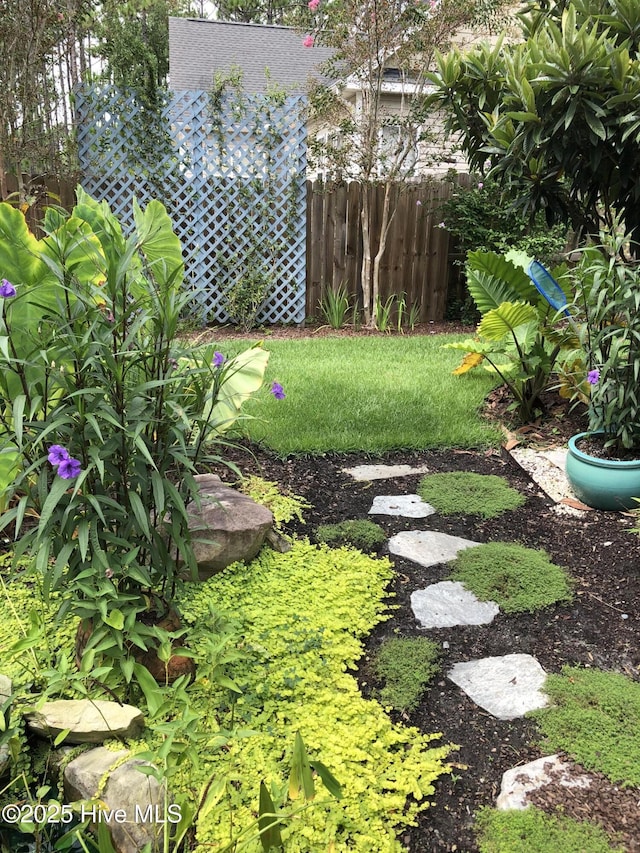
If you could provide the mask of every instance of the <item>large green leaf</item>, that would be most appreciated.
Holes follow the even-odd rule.
[[[33,286],[51,275],[49,270],[39,257],[39,253],[42,245],[29,230],[23,213],[8,203],[0,203],[0,275],[19,288],[24,285]]]
[[[15,478],[20,468],[21,457],[17,450],[8,445],[0,453],[0,513],[4,512],[7,508],[7,493]]]
[[[289,798],[296,801],[302,793],[304,800],[309,801],[313,799],[315,795],[315,788],[308,755],[302,737],[298,731],[295,738],[289,784]]]
[[[278,820],[274,804],[270,794],[264,782],[262,780],[260,784],[258,825],[260,833],[260,839],[263,850],[267,853],[273,849],[282,849],[283,843],[279,827],[283,826],[282,822]]]
[[[184,276],[184,265],[180,240],[174,232],[171,220],[164,206],[157,200],[151,201],[143,211],[134,199],[133,211],[139,247],[154,278],[164,289],[168,286],[177,290],[182,284]]]
[[[521,302],[504,302],[496,308],[486,313],[478,327],[478,333],[487,340],[498,342],[513,334],[516,328],[532,322],[537,324],[538,318],[537,311],[532,305]]]
[[[524,270],[516,266],[504,257],[493,252],[477,251],[468,253],[467,266],[467,283],[469,291],[479,310],[483,314],[497,307],[504,302],[524,301],[535,303],[539,300],[539,294]]]
[[[259,344],[240,353],[226,364],[224,369],[227,371],[226,380],[222,385],[219,392],[217,401],[209,413],[211,423],[220,434],[227,431],[239,417],[241,409],[246,400],[262,386],[269,358],[269,352],[265,351]]]

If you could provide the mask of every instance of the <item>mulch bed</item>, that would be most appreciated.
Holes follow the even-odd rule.
[[[394,715],[397,720],[427,732],[441,732],[443,741],[460,745],[452,759],[460,767],[438,781],[430,808],[421,815],[418,826],[403,833],[401,840],[411,852],[478,851],[473,829],[473,814],[482,805],[493,805],[505,771],[546,754],[534,721],[525,718],[501,722],[477,706],[443,674],[457,661],[518,652],[534,655],[547,672],[558,673],[564,665],[592,667],[623,673],[637,681],[640,671],[640,537],[630,530],[639,521],[629,514],[589,511],[582,519],[552,512],[552,503],[505,450],[394,452],[375,457],[364,453],[278,458],[262,447],[238,448],[231,454],[245,474],[254,473],[278,483],[282,489],[306,498],[314,507],[305,514],[306,526],[297,525],[296,532],[312,537],[317,524],[367,517],[375,495],[415,493],[419,476],[357,483],[341,469],[368,463],[428,465],[431,472],[464,471],[500,475],[528,497],[523,507],[488,520],[463,515],[402,520],[389,516],[371,516],[391,536],[402,530],[431,529],[481,542],[504,540],[546,550],[554,562],[567,567],[576,583],[574,601],[527,615],[499,615],[491,625],[420,631],[410,607],[410,592],[448,577],[447,566],[425,568],[395,557],[395,575],[388,591],[392,617],[377,627],[366,641],[357,676],[364,696],[375,696],[379,685],[371,665],[372,656],[385,637],[426,635],[443,645],[442,675],[426,693],[415,713]],[[639,791],[620,790],[600,774],[594,774],[590,790],[547,787],[536,795],[536,803],[549,812],[560,809],[566,816],[597,821],[629,851],[640,851],[640,824]],[[518,431],[513,426],[508,438],[545,446],[560,442],[584,427],[579,412],[569,412],[565,402],[549,395],[546,417]],[[486,404],[492,417],[506,417],[504,393],[497,391]]]

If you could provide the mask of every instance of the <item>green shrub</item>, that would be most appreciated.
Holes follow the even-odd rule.
[[[528,217],[516,212],[500,186],[491,180],[477,183],[473,188],[457,187],[451,197],[442,205],[442,217],[449,233],[456,236],[462,252],[483,250],[503,253],[512,248],[525,251],[545,264],[551,264],[565,248],[567,237],[567,228],[562,224],[549,228],[542,214],[538,214],[532,224]]]
[[[431,504],[440,514],[447,515],[459,514],[480,515],[486,518],[492,518],[506,511],[515,509],[525,503],[525,497],[516,490],[510,487],[504,478],[494,475],[484,475],[468,472],[450,472],[426,475],[422,478],[418,486],[418,493],[423,500]]]
[[[552,563],[545,551],[530,549],[515,543],[493,542],[462,550],[451,565],[453,569],[451,578],[461,582],[481,600],[494,600],[504,613],[530,612],[571,598],[571,581],[565,569]]]
[[[501,811],[485,807],[476,814],[476,818],[480,853],[570,853],[623,853],[623,847],[612,847],[606,834],[600,827],[561,816],[551,816],[536,808],[530,807],[524,810],[513,810]]]
[[[386,538],[386,533],[379,525],[368,520],[348,520],[335,524],[320,525],[316,531],[316,541],[333,546],[350,545],[364,552],[376,551],[383,544]]]
[[[385,705],[389,705],[398,710],[414,710],[417,706],[421,695],[439,669],[440,647],[434,642],[422,637],[410,638],[398,638],[386,639],[377,652],[374,665],[377,676],[385,681],[385,685],[380,692],[380,701]]]
[[[620,674],[566,666],[560,675],[548,675],[544,687],[552,702],[552,706],[532,713],[539,725],[545,738],[544,745],[551,751],[564,751],[586,768],[604,773],[612,782],[626,786],[640,786],[640,684]]]

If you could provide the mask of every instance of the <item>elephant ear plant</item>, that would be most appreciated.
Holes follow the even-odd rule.
[[[166,644],[167,636],[154,624],[171,606],[181,572],[196,572],[187,523],[187,503],[198,498],[194,478],[198,463],[221,459],[222,434],[237,419],[242,402],[262,384],[269,354],[257,347],[228,360],[212,346],[189,347],[176,339],[178,322],[188,298],[180,245],[164,207],[154,200],[143,211],[134,203],[134,228],[127,238],[106,204],[96,202],[79,188],[77,204],[70,215],[48,209],[43,225],[45,236],[39,241],[29,232],[21,212],[0,203],[0,492],[6,510],[0,518],[0,528],[14,534],[16,560],[27,555],[47,597],[61,590],[58,619],[74,615],[93,627],[82,658],[83,672],[99,666],[106,683],[130,682],[135,670],[132,652]]]
[[[462,362],[453,372],[458,376],[480,365],[499,376],[510,390],[518,418],[524,423],[530,422],[543,407],[541,395],[548,386],[555,366],[576,343],[573,331],[551,326],[556,313],[539,293],[524,270],[531,259],[521,252],[510,252],[505,257],[489,251],[477,251],[468,253],[466,269],[468,290],[482,316],[475,338],[446,344],[446,348],[462,350],[466,353]],[[565,268],[559,267],[552,272],[562,286],[569,292]]]

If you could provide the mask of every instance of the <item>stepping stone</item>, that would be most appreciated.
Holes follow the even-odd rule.
[[[547,675],[537,660],[528,654],[511,654],[503,656],[498,656],[458,663],[448,673],[448,678],[458,686],[477,704],[499,719],[508,720],[522,716],[526,713],[546,706],[549,700],[541,691]]]
[[[546,786],[552,784],[563,787],[576,787],[589,788],[592,782],[588,775],[569,772],[575,765],[561,760],[558,755],[554,754],[510,769],[503,774],[500,793],[496,800],[496,807],[500,810],[516,809],[521,810],[525,809],[530,805],[527,795]]]
[[[137,738],[145,726],[142,712],[136,707],[105,700],[78,699],[80,700],[58,700],[46,702],[37,710],[27,712],[24,716],[30,729],[40,736],[54,739],[65,730],[69,731],[64,741],[68,744],[99,743],[105,740],[115,738]]]
[[[492,601],[481,601],[460,582],[444,581],[411,593],[411,604],[414,614],[423,628],[432,628],[451,627],[459,625],[478,625],[490,623],[500,611],[498,605]]]
[[[424,566],[428,567],[453,560],[459,551],[480,544],[476,542],[459,537],[432,531],[404,531],[390,538],[389,543],[389,550],[392,555],[405,558]]]
[[[419,495],[411,494],[398,496],[388,495],[375,496],[371,509],[368,514],[377,514],[408,517],[413,518],[423,518],[435,513],[435,508],[423,501]]]
[[[411,467],[413,466],[398,464],[400,465],[362,465],[351,468],[342,469],[344,473],[349,474],[354,480],[363,482],[380,479],[387,479],[410,475],[427,473],[429,469],[426,465]]]

